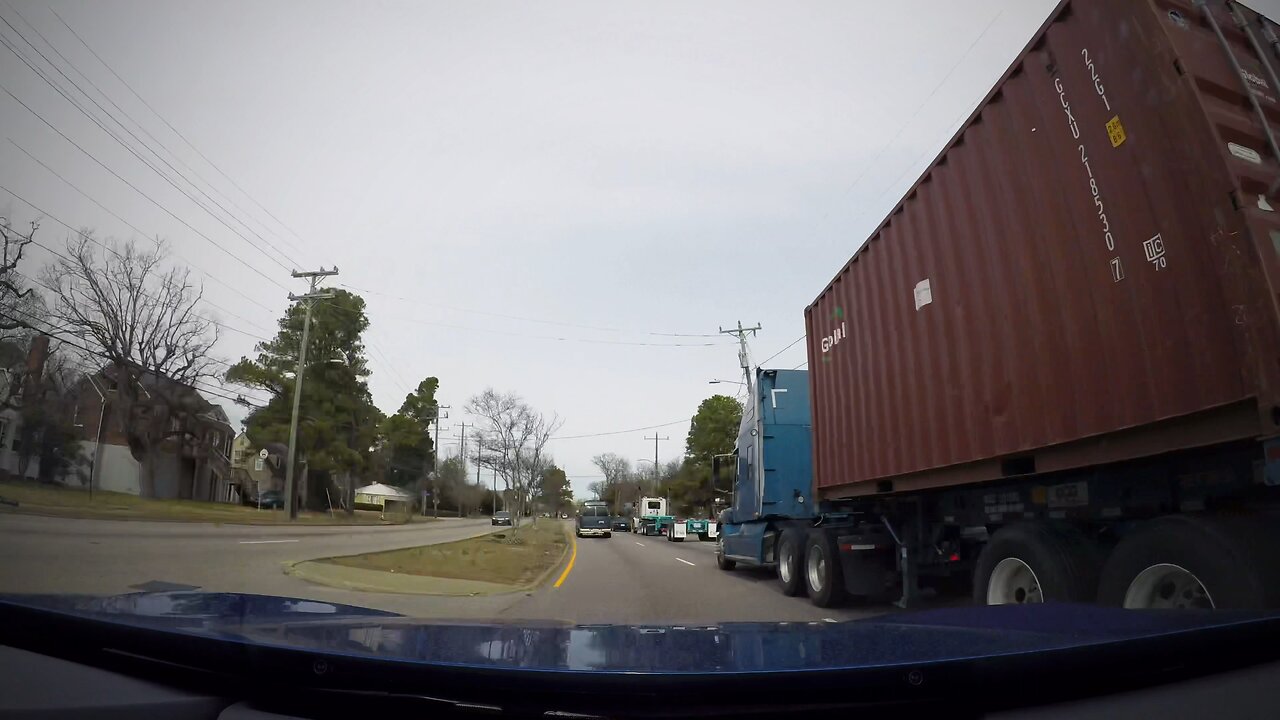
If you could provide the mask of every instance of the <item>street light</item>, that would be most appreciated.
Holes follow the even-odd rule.
[[[735,384],[745,386],[746,383],[735,381],[717,379],[708,380],[708,384]]]

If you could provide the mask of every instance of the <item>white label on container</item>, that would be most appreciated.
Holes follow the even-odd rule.
[[[914,293],[915,308],[917,311],[924,306],[932,303],[931,281],[927,278],[915,284]]]
[[[1050,508],[1077,507],[1088,505],[1088,485],[1085,481],[1051,486],[1047,488],[1047,503]]]
[[[1262,160],[1258,152],[1248,147],[1237,144],[1230,141],[1227,145],[1231,154],[1239,158],[1255,164],[1261,164]]]

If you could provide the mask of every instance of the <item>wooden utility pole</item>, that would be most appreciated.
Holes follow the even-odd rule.
[[[299,297],[289,292],[290,301],[304,303],[305,311],[304,322],[295,381],[289,437],[285,485],[285,498],[288,508],[288,518],[292,520],[297,518],[298,502],[295,485],[295,469],[297,438],[301,396],[303,384],[312,307],[315,300],[331,298],[335,295],[331,291],[317,292],[317,285],[320,278],[339,274],[336,266],[331,270],[325,270],[322,266],[319,271],[302,272],[292,271],[293,278],[309,278],[309,292]]]

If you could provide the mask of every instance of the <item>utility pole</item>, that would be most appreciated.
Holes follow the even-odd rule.
[[[722,334],[726,334],[736,336],[739,342],[739,361],[748,385],[749,391],[751,386],[751,366],[746,338],[748,334],[754,337],[761,327],[758,322],[754,327],[744,328],[741,321],[737,321],[737,328],[731,328],[727,330],[721,327],[718,331]]]
[[[312,308],[315,300],[333,298],[333,291],[317,292],[317,286],[320,278],[339,274],[336,266],[331,270],[325,270],[322,266],[319,271],[300,272],[292,271],[292,278],[309,278],[309,292],[301,296],[288,295],[290,301],[304,303],[305,310],[304,323],[295,382],[289,438],[285,486],[285,497],[288,507],[288,519],[296,520],[298,507],[295,484],[295,463],[300,406]]]
[[[646,436],[644,440],[653,440],[655,445],[654,458],[654,474],[653,489],[656,493],[660,473],[658,457],[659,453],[658,445],[659,441],[665,441],[670,440],[669,436],[665,436],[659,437],[655,430],[655,436],[651,438]]]
[[[475,424],[469,424],[461,421],[460,426],[461,430],[460,441],[460,447],[459,456],[465,459],[466,445],[466,427],[475,427]]]
[[[438,505],[439,501],[438,492],[439,450],[440,420],[449,418],[447,411],[451,406],[435,405],[434,412],[435,438],[432,454],[433,467],[431,477],[431,481],[433,512],[433,517],[438,517]],[[446,411],[441,415],[442,410]]]

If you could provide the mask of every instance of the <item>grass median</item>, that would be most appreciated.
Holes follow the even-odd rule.
[[[569,542],[566,526],[560,521],[544,519],[536,524],[523,526],[517,531],[507,529],[491,534],[454,542],[357,555],[329,558],[319,562],[349,567],[400,574],[481,581],[516,586],[527,586],[536,583],[561,561]]]
[[[291,523],[283,510],[263,510],[250,506],[189,500],[150,499],[117,492],[95,491],[91,497],[86,490],[30,482],[0,481],[0,498],[8,502],[0,503],[0,511],[88,519],[114,519],[266,525]],[[406,519],[389,515],[384,521],[379,512],[358,510],[350,517],[338,509],[332,516],[327,512],[302,512],[294,523],[318,525],[380,525],[403,524]],[[411,521],[427,520],[416,516]]]

